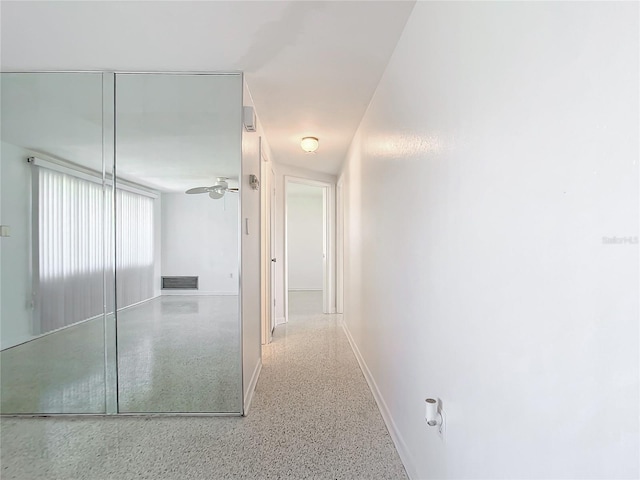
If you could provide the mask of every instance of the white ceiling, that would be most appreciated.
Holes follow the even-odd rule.
[[[42,2],[1,1],[1,66],[4,71],[58,70],[175,71],[244,71],[245,75],[275,161],[329,173],[337,173],[352,137],[366,108],[413,6],[414,1],[291,1],[103,2],[74,2],[49,0]],[[319,136],[321,146],[315,155],[304,154],[299,146],[300,138],[306,135]]]

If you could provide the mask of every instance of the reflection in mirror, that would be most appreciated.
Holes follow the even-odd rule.
[[[1,174],[0,223],[4,226],[0,240],[0,265],[1,413],[6,414],[31,413],[105,413],[105,376],[104,307],[106,298],[104,226],[105,194],[103,183],[102,73],[1,73],[1,113],[2,119],[0,169]]]
[[[240,75],[116,74],[116,246],[118,397],[120,412],[199,412],[238,413],[242,412],[239,301],[239,196],[237,192],[241,157],[241,128],[242,84]]]

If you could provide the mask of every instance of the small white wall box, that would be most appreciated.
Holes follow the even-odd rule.
[[[256,120],[254,108],[250,106],[243,106],[243,121],[244,127],[247,132],[256,132]]]
[[[442,421],[442,416],[439,410],[438,405],[438,400],[433,398],[425,398],[426,405],[425,420],[429,426],[437,426],[441,429]]]
[[[6,225],[0,225],[0,237],[10,237],[10,227]]]

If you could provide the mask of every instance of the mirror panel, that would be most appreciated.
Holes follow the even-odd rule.
[[[99,73],[1,73],[1,88],[0,223],[4,226],[0,240],[0,267],[1,413],[6,414],[73,413],[105,413],[105,297],[108,291],[104,271],[107,262],[104,223],[108,210],[103,163],[103,75]]]
[[[1,78],[2,122],[0,168],[0,268],[1,414],[114,413],[242,413],[240,312],[239,307],[239,196],[237,191],[241,160],[242,75],[210,75],[71,73],[2,73]],[[198,286],[182,283],[194,276]],[[119,176],[114,180],[116,156]]]
[[[116,74],[116,247],[118,396],[119,412],[127,413],[179,412],[184,413],[242,413],[241,345],[239,307],[239,195],[237,191],[241,167],[242,81],[241,75],[135,74]]]

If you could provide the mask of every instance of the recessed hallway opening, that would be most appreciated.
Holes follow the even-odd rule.
[[[248,479],[407,479],[405,471],[376,405],[340,324],[340,315],[322,315],[321,292],[293,292],[291,299],[290,322],[276,328],[272,343],[264,347],[264,365],[248,417],[177,417],[1,418],[1,458],[3,478],[116,479],[140,478],[171,479],[237,478]]]
[[[290,296],[296,292],[305,292],[311,295],[315,292],[320,292],[320,313],[335,313],[334,256],[334,242],[333,235],[335,220],[333,213],[334,207],[334,184],[286,175],[284,179],[284,193],[285,197],[284,210],[284,279],[285,301],[285,321],[287,321],[292,302]]]

